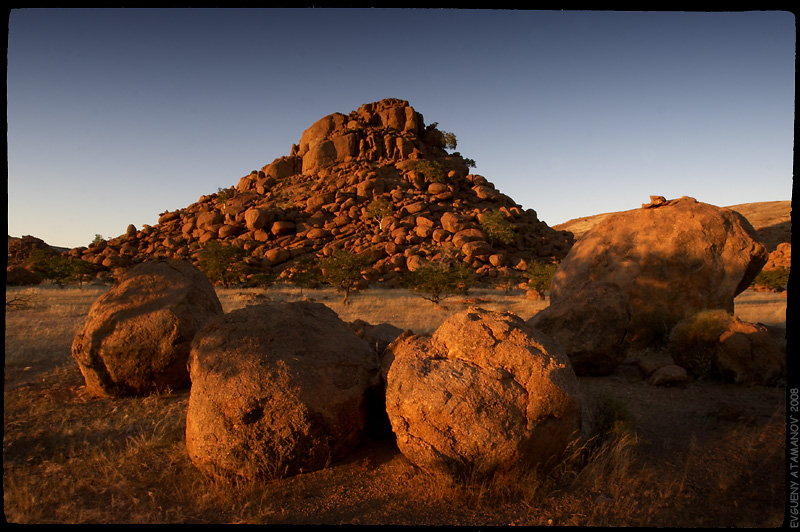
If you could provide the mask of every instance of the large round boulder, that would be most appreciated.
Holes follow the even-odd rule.
[[[367,418],[369,392],[378,382],[378,356],[371,346],[361,339],[327,306],[311,302],[254,304],[211,320],[195,339],[190,358],[191,389],[186,422],[187,449],[192,462],[201,469],[224,477],[277,478],[320,469],[348,454],[361,442]]]
[[[738,212],[703,203],[687,197],[669,201],[655,197],[654,201],[638,209],[611,215],[596,225],[573,246],[555,273],[551,284],[550,299],[555,302],[580,289],[588,282],[602,281],[615,283],[631,298],[633,338],[649,335],[656,328],[669,328],[682,319],[703,309],[723,309],[733,312],[734,297],[747,288],[766,262],[768,254],[751,224]]]
[[[383,362],[386,385],[386,409],[401,452],[421,469],[451,475],[486,475],[524,464],[545,462],[561,454],[569,443],[577,437],[580,426],[580,406],[577,380],[567,357],[549,337],[530,327],[518,316],[471,307],[445,320],[432,336],[404,334],[387,348]]]
[[[609,375],[626,359],[625,339],[631,322],[629,296],[612,283],[589,283],[583,287],[554,302],[527,320],[528,325],[543,332],[558,342],[569,358],[576,375]]]
[[[189,262],[170,259],[159,259],[138,264],[124,272],[116,285],[96,300],[90,309],[82,331],[77,334],[72,345],[72,353],[85,379],[88,390],[101,396],[145,395],[150,393],[183,388],[189,384],[187,361],[194,336],[210,318],[222,314],[222,307],[212,285],[204,274]]]

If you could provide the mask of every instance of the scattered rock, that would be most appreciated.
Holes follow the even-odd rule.
[[[679,366],[672,364],[660,367],[652,373],[648,380],[648,384],[659,386],[671,386],[683,384],[689,380],[689,377],[685,369]]]
[[[772,384],[779,378],[785,375],[786,365],[786,351],[773,336],[766,326],[744,322],[734,316],[727,329],[719,338],[719,345],[716,350],[715,359],[716,368],[724,379],[730,380],[738,384]]]

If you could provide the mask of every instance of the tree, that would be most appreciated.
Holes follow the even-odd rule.
[[[490,239],[492,244],[496,241],[506,244],[510,244],[514,242],[516,230],[513,224],[507,220],[503,212],[499,210],[483,215],[480,219],[480,223],[484,231]]]
[[[438,161],[426,160],[420,160],[415,167],[415,171],[422,174],[429,182],[444,182],[446,179],[446,175],[442,166]]]
[[[216,240],[209,240],[198,253],[198,266],[213,284],[221,283],[227,288],[240,281],[252,269],[244,262],[247,252],[242,248],[230,245],[224,245]]]
[[[457,148],[457,142],[456,135],[453,133],[442,131],[443,143],[443,148],[453,150]]]
[[[323,280],[345,294],[343,301],[344,304],[348,304],[349,294],[364,278],[363,272],[372,264],[369,257],[365,255],[360,255],[348,250],[342,249],[337,249],[332,255],[320,259],[318,264],[321,271]]]
[[[81,286],[85,278],[87,278],[94,272],[94,268],[92,264],[81,259],[71,259],[51,249],[35,249],[30,255],[28,260],[31,265],[33,270],[61,287],[70,282],[75,281]]]
[[[382,219],[392,213],[391,204],[386,198],[380,197],[373,200],[366,209],[366,215],[377,221],[381,230],[383,230],[382,223]]]
[[[442,299],[457,294],[466,294],[475,281],[471,268],[462,262],[444,259],[427,263],[412,271],[408,271],[404,276],[404,282],[407,288],[425,294],[420,297],[438,305]]]
[[[300,288],[302,293],[303,288],[315,288],[320,284],[322,275],[318,263],[313,255],[309,254],[300,257],[289,267],[285,269],[282,275],[286,280]]]

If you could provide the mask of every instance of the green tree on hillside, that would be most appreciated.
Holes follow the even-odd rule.
[[[382,219],[386,216],[392,214],[391,203],[386,198],[380,197],[373,200],[368,206],[366,210],[366,215],[378,222],[381,230],[383,230],[382,223]]]
[[[322,281],[322,274],[317,261],[313,254],[300,256],[291,266],[284,270],[283,276],[287,281],[301,288],[301,296],[303,288],[316,288]]]
[[[481,216],[479,219],[481,227],[490,239],[492,245],[496,241],[505,244],[510,244],[514,242],[516,234],[515,226],[507,219],[502,211],[498,210]]]
[[[451,150],[455,150],[457,146],[457,142],[456,135],[450,132],[442,131],[443,143],[443,148]]]
[[[438,161],[428,160],[420,160],[415,167],[415,171],[423,175],[428,182],[438,182],[440,183],[445,181],[447,176],[442,165]]]

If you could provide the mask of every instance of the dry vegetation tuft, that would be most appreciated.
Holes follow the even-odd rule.
[[[389,432],[375,431],[350,457],[323,470],[278,481],[229,484],[203,475],[189,460],[183,444],[188,391],[133,398],[98,398],[86,394],[81,374],[70,355],[70,344],[92,304],[105,288],[65,289],[42,287],[31,289],[7,289],[7,299],[23,302],[6,308],[3,463],[5,519],[14,523],[189,523],[490,525],[703,526],[779,526],[783,521],[785,446],[785,387],[739,387],[710,382],[692,383],[682,388],[657,388],[622,373],[608,377],[579,379],[584,405],[583,435],[559,462],[538,468],[522,468],[487,479],[469,479],[459,482],[421,472],[401,456]],[[226,311],[264,300],[313,298],[330,306],[347,322],[359,318],[374,323],[388,322],[416,332],[432,332],[446,317],[470,304],[514,312],[526,319],[546,305],[513,293],[474,290],[467,298],[450,298],[438,307],[407,291],[370,290],[352,295],[348,305],[341,305],[341,293],[276,288],[261,290],[219,290]],[[770,309],[771,320],[781,315]],[[759,306],[781,305],[779,300]]]

